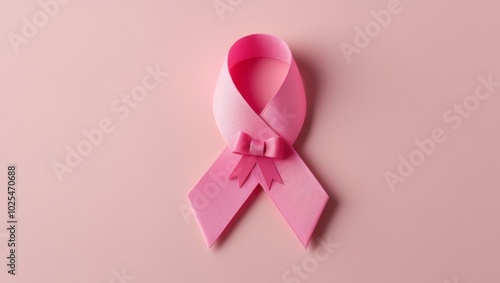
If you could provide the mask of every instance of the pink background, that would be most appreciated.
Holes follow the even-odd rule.
[[[500,22],[498,1],[401,1],[399,12],[348,62],[340,47],[343,42],[353,45],[357,27],[362,29],[374,19],[371,12],[386,9],[390,1],[237,1],[219,0],[232,8],[219,16],[211,1],[72,1],[64,5],[30,38],[16,48],[9,40],[9,33],[22,34],[23,20],[43,11],[37,1],[3,1],[0,5],[0,108],[0,255],[0,281],[29,283],[150,282],[344,282],[349,283],[500,282],[500,111],[500,87],[454,130],[441,116],[450,108],[473,94],[481,76],[499,81]],[[305,80],[309,104],[307,122],[295,146],[332,198],[317,228],[312,245],[306,251],[266,195],[259,192],[220,244],[208,250],[193,216],[188,213],[186,195],[225,146],[212,117],[212,94],[221,64],[231,44],[240,37],[257,31],[280,36],[289,43]],[[6,275],[6,166],[12,162],[18,164],[18,276]],[[52,167],[53,162],[65,163],[66,146],[74,147],[85,138],[81,130],[98,128],[101,119],[109,119],[114,128],[60,183]],[[410,176],[392,190],[384,177],[385,171],[397,172],[400,155],[407,159],[416,148],[414,140],[429,139],[434,128],[442,128],[447,137]],[[124,117],[110,109],[114,102],[143,82],[147,66],[158,67],[169,75]],[[319,239],[336,244],[325,251]]]

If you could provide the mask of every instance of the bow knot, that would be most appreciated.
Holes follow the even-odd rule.
[[[264,140],[254,139],[246,133],[240,131],[237,135],[236,140],[232,149],[233,152],[243,155],[247,155],[262,156],[281,159],[283,156],[285,145],[285,141],[280,137],[274,137]]]

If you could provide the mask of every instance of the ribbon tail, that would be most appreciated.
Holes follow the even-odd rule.
[[[239,186],[241,188],[243,184],[246,180],[257,162],[257,160],[255,156],[242,156],[241,158],[229,176],[229,179],[233,179],[237,177]]]
[[[208,246],[212,246],[256,187],[258,182],[253,173],[249,175],[241,188],[238,186],[238,182],[229,179],[230,172],[235,172],[233,167],[242,157],[233,153],[227,148],[226,148],[188,195],[188,200]]]
[[[262,176],[263,177],[258,179],[263,179],[263,185],[261,181],[261,183],[265,188],[266,190],[270,190],[272,183],[273,179],[279,183],[283,184],[283,182],[274,162],[271,158],[263,157],[258,157],[257,160]]]
[[[274,159],[276,166],[279,170],[284,184],[273,183],[273,190],[267,190],[266,193],[270,196],[274,203],[298,237],[305,248],[309,243],[313,232],[328,201],[329,197],[307,166],[292,147],[290,156],[285,160]]]

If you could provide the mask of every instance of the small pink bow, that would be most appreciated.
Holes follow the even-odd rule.
[[[273,137],[265,140],[253,139],[250,135],[240,131],[237,135],[235,144],[232,148],[232,152],[243,155],[243,156],[233,170],[228,179],[238,178],[239,187],[241,187],[257,163],[261,170],[266,186],[269,190],[273,179],[282,184],[283,182],[272,159],[270,158],[283,158],[284,150],[286,143],[281,137]]]
[[[232,152],[244,155],[248,155],[263,156],[274,158],[283,158],[284,149],[285,145],[285,141],[279,137],[274,137],[267,139],[263,141],[258,139],[252,139],[252,137],[244,132],[240,131],[236,137],[236,141],[232,149]]]

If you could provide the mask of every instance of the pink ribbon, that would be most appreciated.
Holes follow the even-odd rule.
[[[214,114],[218,127],[227,146],[203,177],[189,194],[188,199],[208,245],[211,247],[253,191],[260,184],[287,221],[305,247],[307,247],[315,227],[328,200],[328,196],[324,190],[292,146],[302,127],[306,112],[306,103],[303,82],[290,50],[285,42],[274,36],[262,34],[254,34],[242,38],[233,44],[220,73],[214,96]],[[270,58],[285,62],[289,67],[288,72],[280,88],[259,115],[248,104],[234,84],[230,68],[240,62],[253,58]]]

